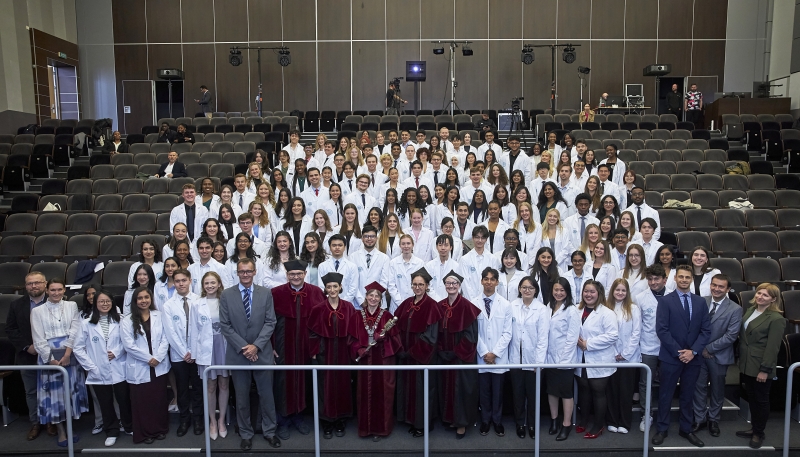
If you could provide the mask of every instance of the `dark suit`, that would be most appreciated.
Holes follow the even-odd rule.
[[[30,320],[31,307],[29,295],[25,294],[11,303],[6,320],[6,333],[15,350],[15,364],[20,365],[37,365],[38,356],[29,354],[24,348],[33,345]],[[37,413],[37,371],[22,371],[21,374],[25,388],[27,405],[29,410],[29,419],[32,424],[39,424],[39,419]]]
[[[173,178],[186,177],[188,176],[185,165],[177,160],[173,166],[172,172]],[[161,165],[158,172],[159,177],[163,177],[166,173],[165,171],[167,166],[169,165],[169,161]]]
[[[276,318],[272,295],[269,289],[256,285],[252,285],[251,316],[249,321],[246,316],[239,283],[223,291],[220,298],[220,320],[221,332],[227,341],[226,358],[226,365],[270,366],[275,365],[271,340],[276,324]],[[236,393],[237,422],[241,439],[251,439],[254,433],[250,417],[250,396],[251,380],[255,379],[256,386],[258,391],[262,418],[262,429],[265,437],[274,437],[276,429],[276,413],[273,392],[273,371],[232,371],[233,382]],[[254,362],[249,361],[242,353],[242,348],[251,343],[258,348],[258,359]]]
[[[212,112],[210,105],[211,98],[210,91],[205,91],[201,96],[198,102],[203,113],[206,114]]]
[[[691,433],[693,417],[693,396],[700,370],[703,350],[708,343],[711,331],[707,305],[704,299],[694,294],[689,294],[691,310],[691,321],[687,316],[677,290],[661,298],[657,309],[656,324],[656,332],[660,341],[659,361],[661,362],[657,428],[658,432],[667,432],[669,428],[671,402],[679,380],[682,387],[680,395],[680,432]],[[688,364],[679,360],[679,351],[689,349],[696,353]]]
[[[741,325],[742,311],[740,306],[725,297],[719,304],[714,315],[709,317],[711,329],[709,342],[705,348],[712,356],[711,358],[702,357],[702,353],[697,356],[701,357],[701,366],[694,397],[694,417],[696,423],[701,423],[707,420],[718,422],[724,400],[725,380],[728,366],[734,362],[734,355],[733,346],[739,334],[739,329]],[[705,297],[706,303],[713,310],[712,297]],[[706,401],[710,397],[710,406],[707,413]],[[709,382],[711,389],[709,397]]]
[[[113,141],[106,141],[104,146],[103,153],[108,154],[115,153],[113,152],[120,153],[128,153],[128,145],[123,139],[115,151],[115,149]]]

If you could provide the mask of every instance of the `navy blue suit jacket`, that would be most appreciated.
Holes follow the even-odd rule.
[[[185,165],[177,160],[173,166],[172,175],[173,173],[173,178],[186,177],[188,176]],[[168,166],[169,162],[161,164],[158,174],[161,178],[164,176],[167,165]]]
[[[709,341],[711,328],[706,301],[698,295],[690,294],[692,310],[691,323],[687,318],[677,290],[660,298],[657,309],[656,326],[657,335],[661,343],[659,357],[660,361],[671,364],[683,364],[679,359],[679,350],[690,349],[698,353],[689,364],[699,364],[702,359],[700,355]]]

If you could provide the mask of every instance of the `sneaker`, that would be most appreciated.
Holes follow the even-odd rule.
[[[107,437],[104,444],[107,447],[113,446],[116,442],[117,438],[115,437]]]
[[[618,428],[614,426],[610,425],[609,425],[606,427],[609,432],[616,433],[618,432]]]
[[[104,429],[103,424],[99,424],[101,425],[96,425],[92,430],[92,435],[96,435],[102,432],[103,432]]]
[[[627,428],[623,427],[618,427],[617,429],[617,433],[623,434],[627,434],[629,432]]]
[[[646,425],[648,429],[648,431],[652,424],[652,417],[648,416],[644,416],[646,417],[643,417],[639,425],[639,429],[642,433],[643,432],[645,431],[645,427]]]
[[[127,435],[133,435],[133,431],[132,430],[128,431],[126,431],[124,427],[120,425],[120,433],[123,433]]]

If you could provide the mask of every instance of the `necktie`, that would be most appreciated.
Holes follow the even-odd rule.
[[[691,320],[691,310],[690,305],[688,301],[688,295],[686,294],[681,294],[685,313],[688,319]]]
[[[315,191],[315,196],[318,196],[319,194],[319,189],[317,188],[313,190]]]
[[[416,188],[419,188],[420,184],[419,183],[419,178],[417,177],[416,176],[415,181]]]
[[[195,209],[194,205],[190,206],[186,205],[185,207],[186,217],[187,232],[190,240],[194,240],[195,230]]]
[[[581,293],[582,277],[577,277],[576,275],[575,279],[576,291],[575,290],[576,298],[576,302],[577,304],[580,300]]]
[[[239,204],[240,208],[243,208],[244,204],[243,206],[243,194],[240,194],[239,200]]]
[[[350,179],[351,180],[348,180],[349,188],[352,192],[353,187],[352,184],[352,179]]]
[[[604,194],[605,191],[604,190],[605,183],[601,183],[600,190],[601,190],[601,194]]]
[[[365,194],[361,194],[362,201],[362,205],[364,209],[366,209]]]
[[[374,173],[372,173],[370,174],[371,178],[371,184],[374,188],[375,185],[375,182]]]
[[[398,159],[395,159],[394,161],[394,165],[395,169],[397,167]]]
[[[435,185],[439,183],[438,178],[438,171],[434,171],[434,183]]]
[[[639,227],[640,228],[642,223],[641,206],[637,206],[637,227]]]
[[[335,263],[335,269],[337,272],[340,264],[340,261],[339,260],[335,260],[334,265]]]
[[[619,254],[619,261],[620,269],[624,269],[625,267],[626,254]]]
[[[187,297],[183,297],[183,309],[185,314],[186,320],[186,336],[188,339],[189,321],[189,308],[188,301]]]
[[[489,298],[484,298],[486,313],[487,311],[487,317],[490,317],[491,311],[491,304],[492,300]]]
[[[716,313],[718,305],[720,305],[716,302],[713,302],[713,307],[710,313],[709,312],[709,316],[713,316]]]
[[[581,233],[581,238],[584,236],[586,228],[586,218],[585,216],[581,216],[581,230],[580,235]]]
[[[245,288],[243,294],[243,302],[246,318],[247,316],[248,321],[250,320],[251,316],[251,294],[249,288]]]
[[[367,253],[369,254],[366,254],[366,263],[368,269],[370,267],[371,259],[371,254]]]

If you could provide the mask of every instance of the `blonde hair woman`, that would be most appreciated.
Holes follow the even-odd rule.
[[[619,278],[614,281],[608,294],[608,299],[607,303],[611,305],[617,319],[618,337],[615,347],[615,361],[620,364],[629,363],[637,363],[641,361],[641,353],[639,347],[641,328],[641,309],[632,302],[631,290],[626,279]],[[617,369],[611,377],[608,387],[608,428],[610,432],[626,434],[631,430],[632,418],[633,394],[635,390],[636,369]]]
[[[400,242],[399,244],[400,239],[404,234],[399,218],[395,213],[391,212],[385,217],[383,226],[378,237],[378,249],[392,259],[401,255]]]
[[[518,203],[517,216],[511,227],[515,229],[519,232],[519,239],[521,248],[523,252],[530,254],[536,253],[541,245],[542,238],[542,226],[535,222],[533,206],[527,202]]]
[[[541,246],[545,246],[549,247],[553,250],[558,267],[567,272],[571,253],[574,249],[570,240],[569,231],[563,229],[560,212],[556,209],[551,209],[546,213],[544,222],[542,224],[542,233]]]

